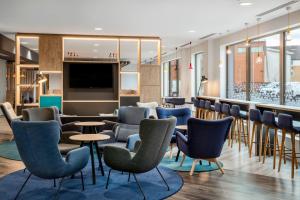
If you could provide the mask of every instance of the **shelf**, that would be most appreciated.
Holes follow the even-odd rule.
[[[39,68],[39,65],[35,64],[19,64],[16,66],[19,66],[21,68],[30,68],[34,69],[35,68]]]
[[[37,84],[31,85],[33,84],[20,84],[17,86],[22,87],[33,87],[31,88],[35,87],[39,87],[39,85]]]

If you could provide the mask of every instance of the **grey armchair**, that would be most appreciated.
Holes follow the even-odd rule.
[[[148,108],[138,107],[126,107],[124,106],[119,108],[118,117],[118,122],[103,121],[107,124],[111,124],[112,130],[104,131],[103,133],[108,135],[111,137],[110,140],[105,141],[101,142],[98,142],[98,147],[101,153],[102,152],[103,152],[104,147],[108,145],[120,146],[121,147],[126,147],[127,141],[129,136],[135,134],[139,133],[140,124],[142,120],[148,118],[149,116],[149,110]]]
[[[146,198],[140,184],[137,179],[135,173],[144,173],[153,169],[156,168],[159,174],[163,180],[169,191],[169,186],[163,177],[157,166],[159,164],[167,150],[176,126],[176,118],[172,117],[173,118],[157,120],[151,119],[146,119],[141,122],[139,135],[141,140],[135,144],[135,152],[130,152],[127,148],[116,146],[106,146],[104,149],[104,160],[107,166],[111,168],[107,179],[106,188],[108,188],[109,179],[112,169],[124,172],[128,172],[133,175],[145,200]]]
[[[32,175],[45,179],[54,179],[62,178],[59,184],[57,195],[58,196],[60,188],[65,177],[74,175],[76,173],[80,172],[81,176],[82,190],[84,190],[84,183],[81,170],[87,165],[89,158],[89,150],[86,146],[69,152],[65,159],[61,156],[57,145],[59,141],[60,133],[60,127],[56,121],[33,122],[19,121],[12,121],[12,127],[15,139],[20,156],[30,174],[29,175],[19,190],[15,198],[16,200]]]
[[[81,132],[75,131],[66,131],[68,132],[62,131],[62,129],[61,125],[57,119],[57,117],[55,111],[52,107],[47,107],[49,108],[36,108],[24,109],[22,112],[24,121],[48,121],[53,120],[57,121],[58,122],[61,132],[59,147],[61,153],[64,154],[68,153],[71,150],[78,148],[80,144],[70,140],[69,137],[73,135],[81,134]]]

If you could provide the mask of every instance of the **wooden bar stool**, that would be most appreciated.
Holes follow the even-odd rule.
[[[222,118],[221,115],[222,113],[221,112],[222,104],[218,102],[215,102],[214,106],[215,108],[215,119],[221,119]]]
[[[249,156],[251,159],[252,155],[252,151],[253,143],[255,143],[257,142],[254,142],[254,138],[256,138],[257,131],[259,126],[261,127],[260,134],[260,139],[258,143],[259,145],[259,161],[261,161],[261,156],[262,142],[263,136],[262,138],[263,130],[262,123],[261,114],[260,110],[256,109],[250,109],[250,114],[249,112],[250,119],[253,123],[252,130],[251,141],[249,143]]]
[[[230,112],[230,105],[225,103],[223,103],[221,109],[221,117],[223,118],[227,117],[231,115]],[[228,146],[230,146],[231,139],[232,135],[232,127],[234,123],[232,123],[231,126],[231,128],[228,135]]]
[[[268,152],[270,156],[271,152],[271,143],[270,139],[271,139],[269,131],[270,129],[274,129],[275,131],[274,135],[273,150],[273,169],[277,168],[276,167],[276,148],[277,146],[279,151],[278,137],[278,133],[277,135],[278,128],[277,124],[275,120],[275,115],[273,112],[269,111],[264,111],[262,117],[263,127],[266,127],[265,138],[264,149],[263,164],[265,161],[267,150],[267,149],[269,150]]]
[[[294,178],[294,174],[295,166],[297,170],[298,168],[298,164],[296,155],[295,140],[295,135],[300,133],[300,127],[294,126],[293,123],[293,118],[291,115],[285,114],[281,114],[281,112],[278,116],[278,129],[279,127],[282,131],[282,139],[280,151],[280,155],[278,168],[278,172],[280,172],[282,159],[283,156],[285,160],[285,155],[287,154],[285,151],[285,145],[286,137],[286,133],[289,132],[291,136],[291,141],[292,147],[291,152],[292,150],[291,156],[292,154],[292,163],[291,168],[292,166],[291,173],[291,177]]]
[[[208,120],[212,120],[213,118],[214,111],[212,111],[211,102],[207,100],[206,102],[205,100],[205,110],[204,119]]]
[[[233,132],[232,130],[233,135],[231,137],[231,148],[233,145],[234,137],[235,139],[237,134],[237,140],[239,144],[239,152],[241,149],[241,145],[242,141],[241,139],[241,135],[243,132],[244,142],[246,147],[249,142],[249,136],[248,132],[246,133],[244,125],[244,120],[246,119],[247,121],[247,116],[245,116],[241,113],[240,108],[240,106],[236,105],[232,105],[231,110],[231,116],[235,117],[234,118]]]
[[[200,100],[199,103],[199,117],[200,119],[204,119],[205,113],[205,101],[204,100]]]

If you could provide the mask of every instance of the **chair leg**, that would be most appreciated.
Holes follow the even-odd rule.
[[[158,168],[157,166],[156,168],[163,181],[167,187],[168,192],[170,189],[167,183],[162,174]]]
[[[280,172],[282,159],[283,155],[285,150],[284,151],[285,147],[285,142],[286,130],[284,129],[282,129],[282,138],[280,152],[279,161],[278,168],[278,172]]]
[[[14,199],[17,200],[18,197],[23,189],[30,178],[32,174],[30,173],[28,177],[27,177],[25,181],[22,185]]]
[[[238,138],[239,148],[239,153],[241,150],[241,140],[242,126],[242,120],[239,120],[240,123],[239,124],[240,130],[238,134]]]
[[[250,159],[252,156],[252,149],[254,140],[256,133],[257,129],[256,131],[257,127],[256,122],[254,122],[252,129],[251,141],[249,143],[249,155]]]
[[[277,128],[275,128],[274,140],[273,147],[273,169],[277,168],[276,167],[276,157],[277,155],[276,156],[277,151],[276,146],[277,148],[277,141],[278,137],[277,132]]]
[[[260,134],[259,149],[259,163],[261,161],[262,153],[262,147],[263,143],[262,145],[263,139],[263,129],[264,127],[262,123],[261,126]]]
[[[263,165],[265,162],[266,155],[267,151],[267,148],[269,140],[269,128],[267,125],[265,136],[264,152],[263,161]]]
[[[294,172],[296,163],[295,162],[296,155],[295,148],[295,135],[292,131],[291,135],[292,145],[292,168],[291,177],[293,180],[294,176]]]
[[[222,174],[224,174],[225,173],[223,169],[217,160],[215,162]]]
[[[185,162],[186,155],[184,153],[183,156],[182,160],[180,164],[180,167],[182,167],[184,160]]]
[[[83,175],[82,171],[80,171],[81,181],[82,187],[82,191],[86,190],[85,189],[84,182]]]
[[[176,163],[178,161],[180,154],[180,150],[178,148],[178,150],[175,161]]]
[[[170,144],[170,159],[172,159],[173,149],[173,144]]]
[[[53,182],[53,186],[56,187],[56,179],[54,177]]]
[[[144,200],[146,199],[146,197],[142,189],[140,184],[137,179],[135,173],[133,173],[134,178],[139,188],[139,189],[141,192],[143,196]]]
[[[109,180],[112,168],[111,170],[110,168],[109,173],[107,179],[106,185],[105,189],[108,189]]]
[[[130,182],[131,173],[129,171],[128,178],[128,182]]]
[[[198,160],[196,159],[194,159],[192,165],[190,172],[190,176],[192,176],[194,172],[196,164],[198,163]]]

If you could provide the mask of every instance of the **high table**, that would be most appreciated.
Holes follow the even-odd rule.
[[[95,146],[98,155],[98,159],[102,174],[104,177],[104,172],[102,163],[101,159],[99,155],[99,149],[98,151],[97,141],[102,141],[110,139],[110,136],[103,134],[97,133],[99,134],[83,134],[70,136],[71,141],[72,140],[81,142],[81,146],[83,146],[84,143],[88,143],[89,144],[91,160],[92,170],[92,174],[93,184],[96,184],[96,178],[94,158],[93,145]]]

